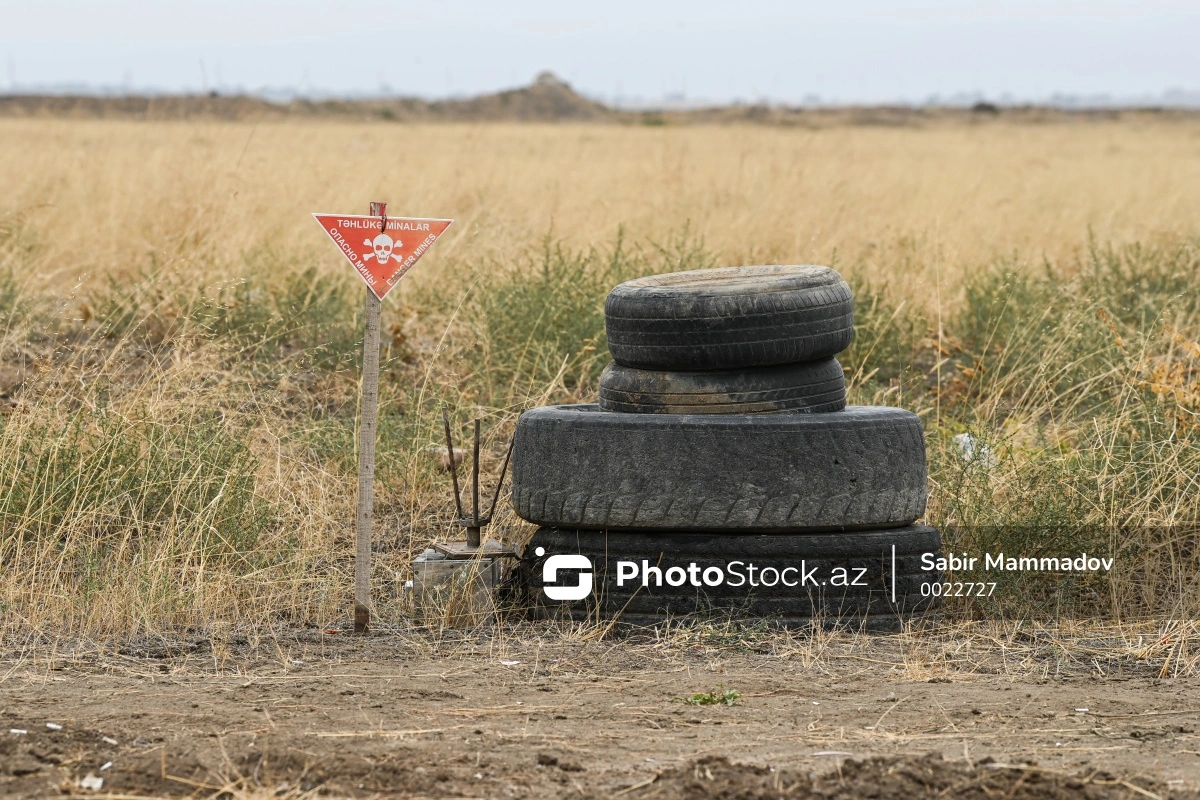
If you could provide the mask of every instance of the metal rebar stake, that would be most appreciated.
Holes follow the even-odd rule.
[[[474,432],[470,514],[464,512],[454,461],[454,450],[448,414],[443,407],[443,420],[455,496],[456,524],[467,532],[464,540],[449,542],[435,542],[432,547],[450,559],[468,559],[480,557],[516,557],[515,550],[494,540],[483,543],[482,531],[492,520],[509,465],[515,441],[510,440],[503,462],[498,481],[491,499],[491,506],[485,515],[480,503],[480,477],[481,421],[477,417],[474,421]]]
[[[442,410],[445,434],[447,443],[447,453],[452,479],[454,494],[454,499],[456,511],[460,519],[464,517],[464,513],[462,508],[461,499],[457,476],[456,463],[454,456],[454,449],[449,419],[445,406]]]
[[[471,525],[467,527],[467,547],[478,548],[481,542],[481,530],[479,500],[479,462],[480,440],[480,421],[477,417],[474,421],[474,439],[472,477],[472,510]]]

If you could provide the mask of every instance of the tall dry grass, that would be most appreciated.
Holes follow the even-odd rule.
[[[1121,121],[1015,125],[999,121],[918,128],[865,127],[825,129],[475,125],[415,126],[326,123],[163,123],[0,120],[0,212],[39,245],[31,267],[59,293],[143,266],[148,260],[206,282],[239,269],[245,254],[264,248],[311,257],[328,268],[340,268],[306,216],[313,210],[360,211],[371,197],[388,200],[392,213],[452,216],[458,221],[409,282],[436,284],[459,263],[488,259],[503,266],[549,230],[578,248],[611,240],[620,226],[632,241],[660,240],[689,225],[721,263],[812,262],[852,265],[870,278],[887,278],[906,296],[927,300],[939,285],[952,295],[964,274],[1014,251],[1035,263],[1045,256],[1059,262],[1081,255],[1089,234],[1102,242],[1127,242],[1190,233],[1200,201],[1200,121],[1160,121],[1149,115]]]
[[[368,199],[387,199],[391,213],[451,216],[458,220],[385,307],[376,576],[381,619],[402,621],[407,560],[432,539],[453,534],[447,481],[426,449],[440,443],[439,406],[486,420],[486,466],[496,467],[518,412],[534,403],[589,400],[606,357],[600,304],[609,286],[635,274],[729,263],[833,262],[858,288],[859,339],[845,359],[857,399],[912,407],[926,420],[932,468],[931,520],[959,531],[964,547],[1041,529],[1036,544],[1119,548],[1128,567],[1117,580],[1093,586],[1097,604],[1179,615],[1194,613],[1197,548],[1183,531],[1196,524],[1198,320],[1189,292],[1199,274],[1194,213],[1200,206],[1200,121],[1122,120],[1029,125],[949,123],[925,128],[647,128],[556,126],[402,126],[314,122],[257,124],[4,121],[0,124],[0,605],[9,630],[111,634],[235,625],[326,624],[342,615],[348,598],[361,288],[307,212],[363,210]],[[993,448],[988,463],[959,459],[950,437],[968,431]],[[505,509],[495,532],[518,537],[527,530]],[[1138,528],[1136,538],[1114,541],[1118,528]]]

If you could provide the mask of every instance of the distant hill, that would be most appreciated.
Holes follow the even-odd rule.
[[[281,103],[245,96],[223,96],[216,93],[201,95],[133,96],[54,95],[0,95],[0,117],[130,118],[163,120],[202,117],[232,120],[295,117],[348,116],[400,121],[598,121],[624,116],[619,112],[584,97],[552,73],[544,72],[527,87],[464,99],[428,101],[414,98],[335,100],[297,100]]]
[[[594,121],[613,116],[616,112],[606,106],[588,99],[575,92],[569,85],[550,72],[542,72],[530,86],[460,101],[442,101],[429,104],[429,112],[434,116],[463,119],[506,119],[522,121],[572,120],[579,121]]]
[[[604,122],[628,124],[749,123],[820,127],[837,124],[907,126],[943,119],[983,120],[989,118],[1037,121],[1059,118],[1108,118],[1145,113],[1193,118],[1199,114],[1182,110],[1056,109],[1036,107],[1001,108],[982,102],[972,108],[860,107],[818,109],[761,105],[734,105],[706,108],[638,111],[615,109],[581,95],[551,72],[542,72],[526,87],[463,99],[433,100],[406,98],[271,101],[244,95],[201,95],[125,96],[24,94],[0,95],[0,118],[29,117],[170,120],[198,118],[244,120],[325,117],[403,122]]]

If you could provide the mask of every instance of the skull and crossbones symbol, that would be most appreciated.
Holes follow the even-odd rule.
[[[373,239],[364,239],[363,244],[373,250],[363,256],[364,261],[375,258],[380,265],[386,264],[390,258],[398,262],[402,260],[400,255],[394,252],[395,248],[402,246],[402,242],[393,239],[385,233],[381,233]]]

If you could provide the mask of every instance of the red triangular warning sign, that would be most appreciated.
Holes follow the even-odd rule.
[[[453,220],[326,214],[313,213],[314,217],[354,267],[376,296],[382,300],[448,227]]]

